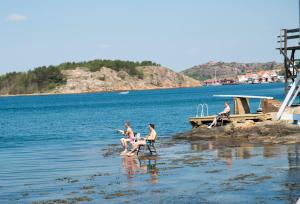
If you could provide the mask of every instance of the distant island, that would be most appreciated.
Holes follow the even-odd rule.
[[[174,88],[193,87],[200,86],[200,82],[183,74],[175,72],[158,64],[151,61],[145,61],[139,62],[116,60],[91,60],[93,61],[79,62],[69,62],[54,66],[44,66],[35,68],[26,72],[13,72],[0,76],[0,95],[7,95],[40,94],[58,94],[96,92],[113,91],[134,90],[159,89],[164,88]]]
[[[215,83],[213,82],[228,83],[260,83],[276,81],[282,80],[283,74],[283,64],[278,63],[274,62],[258,63],[249,63],[225,62],[211,61],[205,64],[197,65],[182,71],[181,73],[191,77],[205,83]]]

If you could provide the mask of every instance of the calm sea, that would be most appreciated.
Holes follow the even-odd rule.
[[[63,95],[6,97],[0,98],[0,203],[30,203],[34,201],[57,199],[66,199],[71,202],[78,202],[82,197],[91,199],[88,203],[97,203],[106,202],[121,203],[129,201],[142,202],[146,199],[150,202],[176,202],[180,199],[184,202],[192,202],[245,201],[288,202],[296,199],[296,195],[299,191],[299,179],[287,187],[282,180],[273,178],[289,178],[290,168],[288,164],[288,155],[291,154],[298,158],[298,151],[289,146],[280,146],[275,148],[277,157],[264,158],[264,147],[253,147],[248,159],[239,159],[236,149],[231,149],[233,161],[229,169],[227,159],[223,160],[214,152],[218,149],[199,151],[198,144],[183,143],[170,146],[162,145],[160,153],[154,164],[152,160],[128,160],[119,156],[116,152],[108,152],[120,150],[113,144],[118,144],[121,136],[114,131],[117,127],[122,130],[124,121],[130,121],[135,131],[145,135],[147,131],[147,124],[152,123],[156,124],[160,140],[166,140],[176,133],[191,130],[187,117],[195,116],[197,103],[207,103],[209,115],[223,110],[223,102],[228,99],[213,97],[214,94],[235,94],[269,96],[282,100],[283,96],[283,84],[243,85],[140,91],[132,91],[128,94],[106,93]],[[187,157],[193,155],[202,158],[206,163],[195,165],[174,162],[174,160]],[[241,175],[246,175],[245,179],[241,177],[241,182],[235,185],[223,181]],[[267,184],[254,184],[256,180],[264,176]],[[259,101],[255,99],[251,107],[254,112],[259,106]],[[254,176],[248,172],[249,169],[257,169]],[[300,169],[297,162],[293,167],[295,171]],[[242,183],[246,182],[250,179],[250,185]],[[253,193],[246,192],[249,188]],[[175,192],[173,197],[169,192]],[[239,190],[233,191],[240,186]],[[207,197],[207,192],[211,197]]]

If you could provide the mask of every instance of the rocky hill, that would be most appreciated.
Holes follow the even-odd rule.
[[[262,70],[278,70],[283,69],[283,65],[275,62],[259,63],[242,63],[230,62],[232,63],[218,62],[210,61],[208,63],[192,67],[181,72],[181,73],[191,77],[198,80],[203,81],[209,79],[213,79],[215,76],[215,72],[218,79],[232,78],[236,78],[238,76],[236,75],[244,74],[250,71],[254,72]]]
[[[34,69],[27,72],[13,72],[0,76],[0,95],[7,95],[30,94],[53,93],[76,93],[93,92],[112,91],[135,90],[190,87],[200,86],[200,82],[183,74],[175,72],[150,61],[136,62],[116,60],[93,60],[93,61],[74,63],[64,63],[56,66],[40,67]]]
[[[74,93],[93,92],[112,91],[135,90],[155,89],[166,88],[174,88],[189,87],[200,86],[200,82],[196,80],[186,76],[182,74],[177,73],[167,68],[159,66],[146,66],[137,68],[143,73],[143,78],[139,78],[134,76],[130,76],[127,72],[123,71],[116,71],[112,69],[104,67],[100,70],[95,72],[91,72],[85,68],[81,68],[79,67],[73,70],[65,70],[62,72],[65,77],[66,75],[66,85],[61,86],[54,90],[55,93]]]

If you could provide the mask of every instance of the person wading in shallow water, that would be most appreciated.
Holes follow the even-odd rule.
[[[224,108],[223,112],[220,112],[214,119],[210,126],[207,127],[210,128],[216,126],[218,121],[223,118],[227,118],[226,117],[228,118],[230,113],[230,107],[228,102],[225,102],[224,104]]]
[[[135,141],[134,133],[131,127],[129,122],[127,120],[124,125],[125,129],[124,131],[122,130],[117,130],[118,132],[127,136],[127,138],[121,138],[120,140],[121,144],[124,148],[124,151],[120,153],[122,154],[120,155],[125,155],[127,153],[128,149],[128,143],[131,143],[133,145]]]
[[[133,146],[132,150],[128,153],[127,154],[128,156],[132,156],[136,154],[133,153],[138,150],[139,146],[143,145],[147,145],[146,144],[156,140],[157,134],[155,130],[155,125],[153,124],[149,124],[148,129],[149,127],[149,133],[145,138],[138,141],[133,144]]]

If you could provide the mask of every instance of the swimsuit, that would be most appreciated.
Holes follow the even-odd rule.
[[[129,138],[131,143],[134,143],[135,141],[135,137],[131,137]]]
[[[134,133],[133,136],[127,135],[128,129],[126,130],[124,132],[128,137],[130,139],[130,143],[132,143],[132,145],[135,141]],[[132,131],[132,130],[131,129],[131,131]]]

